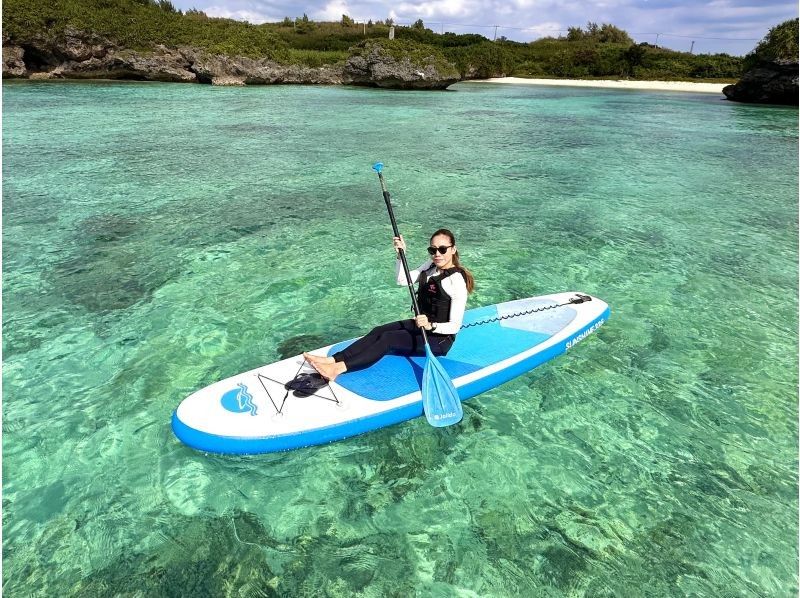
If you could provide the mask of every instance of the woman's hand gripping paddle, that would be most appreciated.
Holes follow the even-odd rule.
[[[424,412],[429,423],[436,427],[445,427],[459,422],[463,416],[461,401],[455,388],[448,374],[432,353],[425,329],[420,327],[425,344],[426,360],[423,374],[421,390]],[[382,173],[383,163],[377,163],[372,167],[378,174],[386,206],[389,214],[395,237],[400,237],[390,199]],[[404,270],[410,294],[415,315],[420,315],[408,265],[404,251],[399,248],[399,254]]]

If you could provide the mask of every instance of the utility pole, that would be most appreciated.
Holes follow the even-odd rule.
[[[655,47],[656,46],[658,46],[658,39],[660,35],[660,33],[656,33]]]
[[[497,33],[497,31],[498,25],[495,25],[494,28],[494,36],[493,41],[496,41]]]
[[[693,48],[695,43],[694,39],[691,43],[690,52],[691,55],[693,52]]]

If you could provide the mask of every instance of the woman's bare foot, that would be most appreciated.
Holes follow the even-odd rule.
[[[304,359],[313,365],[313,364],[317,363],[324,364],[332,364],[336,361],[331,357],[323,356],[319,356],[304,352],[303,355]]]
[[[330,382],[334,381],[337,376],[347,371],[346,365],[342,362],[337,362],[332,359],[332,363],[325,363],[310,361],[311,365],[325,378]]]

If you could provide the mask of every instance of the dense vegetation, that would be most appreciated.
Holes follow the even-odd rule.
[[[772,28],[751,53],[746,56],[745,61],[748,67],[759,61],[775,61],[780,60],[798,62],[798,38],[800,34],[797,17],[784,22]]]
[[[338,23],[315,23],[305,16],[276,23],[254,25],[229,19],[213,18],[194,10],[181,13],[167,0],[5,0],[3,8],[4,37],[21,46],[34,45],[44,37],[58,39],[68,27],[106,37],[122,46],[142,51],[160,44],[170,47],[191,46],[219,54],[266,58],[283,63],[296,63],[317,66],[344,61],[366,39],[387,39],[391,22],[356,23],[345,14]],[[585,27],[572,27],[565,38],[546,38],[530,43],[518,43],[503,39],[492,41],[475,34],[434,33],[420,20],[410,26],[395,27],[396,39],[406,42],[402,47],[409,52],[420,51],[443,57],[455,64],[462,76],[473,78],[505,75],[584,78],[625,77],[640,79],[681,79],[685,80],[736,79],[742,74],[744,59],[723,54],[696,55],[668,50],[646,44],[635,44],[626,32],[612,25],[590,23]],[[797,24],[795,19],[795,47]]]
[[[544,38],[530,44],[513,44],[512,50],[514,59],[513,73],[520,76],[575,78],[625,77],[646,80],[691,80],[736,79],[742,72],[742,58],[721,54],[710,55],[704,54],[697,55],[669,50],[647,44],[635,44],[614,42],[600,43],[593,40],[566,41],[562,39]],[[511,41],[503,44],[510,47]]]

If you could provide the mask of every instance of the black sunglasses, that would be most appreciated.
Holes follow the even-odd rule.
[[[428,247],[426,251],[430,254],[428,255],[434,256],[438,249],[438,252],[442,255],[444,255],[451,246],[439,246],[437,247]]]

